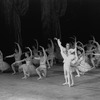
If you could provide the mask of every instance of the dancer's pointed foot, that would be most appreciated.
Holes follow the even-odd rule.
[[[42,77],[40,77],[36,80],[38,80],[42,79]]]
[[[74,86],[74,84],[73,82],[70,86],[70,87]]]
[[[13,73],[11,74],[14,75],[17,73],[15,72]]]
[[[69,83],[66,82],[61,85],[67,85]]]
[[[76,75],[75,77],[80,77],[80,75]]]
[[[27,77],[25,76],[23,77],[21,78],[23,79],[27,79]]]

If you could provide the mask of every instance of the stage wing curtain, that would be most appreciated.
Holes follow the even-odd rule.
[[[41,4],[42,14],[42,18],[43,26],[44,34],[47,36],[57,36],[58,37],[61,33],[60,25],[60,21],[59,18],[65,15],[66,10],[67,6],[67,0],[41,0]]]
[[[18,42],[22,47],[22,43],[21,30],[21,23],[20,16],[21,16],[25,15],[28,9],[29,5],[29,0],[14,0],[13,3],[13,16],[14,28],[15,38],[16,42]]]
[[[4,9],[4,13],[6,21],[11,28],[12,29],[13,28],[15,36],[15,41],[18,42],[22,47],[22,43],[21,30],[21,23],[20,16],[21,16],[25,15],[28,9],[29,5],[29,0],[2,0],[2,2]],[[13,32],[12,30],[11,32]]]

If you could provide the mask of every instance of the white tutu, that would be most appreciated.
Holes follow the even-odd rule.
[[[51,55],[48,55],[47,59],[49,60],[54,58],[56,56],[53,54],[49,54]]]
[[[10,65],[7,63],[3,61],[1,62],[0,63],[0,70],[2,71],[6,71],[9,67],[10,69]]]
[[[40,62],[40,60],[34,59],[32,59],[32,63],[35,64],[39,64]]]
[[[82,61],[80,65],[76,67],[80,70],[78,71],[85,72],[86,72],[92,69],[92,68],[89,64],[84,61]]]
[[[23,64],[18,68],[20,69],[24,69],[27,73],[31,75],[36,74],[36,70],[34,65],[28,65],[27,67],[27,64]]]

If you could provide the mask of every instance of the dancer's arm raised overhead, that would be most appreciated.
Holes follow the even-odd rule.
[[[36,49],[38,50],[39,43],[38,43],[37,39],[34,39],[36,43]]]
[[[61,45],[61,43],[60,39],[55,38],[53,39],[57,40],[58,45],[62,50],[66,50],[66,48]]]
[[[45,59],[46,60],[47,59],[47,55],[45,51],[44,47],[40,46],[42,48],[43,52],[43,56]]]
[[[18,61],[15,61],[15,63],[20,63],[26,61],[26,58],[23,59]]]
[[[54,52],[54,44],[52,40],[52,39],[49,38],[48,40],[50,40],[51,44],[52,51]]]
[[[60,39],[55,38],[53,39],[57,40],[58,45],[60,48],[62,57],[65,58],[66,54],[65,56],[66,51],[66,47],[65,49],[61,44]]]
[[[21,57],[22,54],[22,50],[19,44],[17,43],[15,41],[15,45],[16,43],[18,47],[18,52]]]
[[[28,47],[25,48],[29,49],[30,53],[30,58],[32,58],[33,57],[32,50]]]
[[[1,50],[0,51],[0,56],[4,57],[3,56],[3,54]]]

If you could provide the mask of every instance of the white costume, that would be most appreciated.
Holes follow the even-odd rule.
[[[32,75],[36,74],[36,70],[34,65],[31,64],[31,61],[26,58],[26,64],[22,64],[19,68],[19,69],[23,69],[24,77],[22,79],[26,78],[24,79],[26,79],[28,75],[28,78],[31,74]]]
[[[3,61],[4,60],[0,58],[0,69],[2,72],[5,71],[10,68],[10,65],[7,63]]]
[[[91,70],[91,66],[86,62],[83,56],[80,58],[80,64],[77,66],[78,70],[84,73],[90,70]]]
[[[2,72],[8,70],[6,69],[10,68],[10,65],[4,61],[3,60],[3,55],[1,51],[0,52],[0,69]]]
[[[64,65],[63,63],[64,74],[65,82],[63,85],[64,85],[68,84],[69,86],[69,87],[73,85],[74,84],[72,72],[73,72],[71,66],[71,60],[72,62],[75,58],[75,55],[70,53],[73,53],[73,50],[76,51],[73,49],[68,51],[68,53],[66,53],[66,48],[64,48],[61,44],[60,40],[58,38],[57,41],[61,51],[61,54],[64,60],[63,61]],[[71,84],[71,82],[72,82],[72,83]]]

